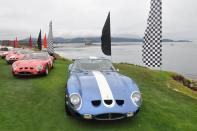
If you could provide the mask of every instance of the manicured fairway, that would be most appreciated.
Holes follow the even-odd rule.
[[[64,111],[64,92],[67,76],[67,68],[70,61],[57,60],[55,63],[55,67],[47,77],[39,77],[27,79],[23,78],[14,78],[11,74],[10,66],[7,65],[4,60],[0,59],[0,131],[53,131],[135,131],[139,130],[142,131],[153,131],[151,130],[160,131],[197,131],[197,98],[197,93],[188,89],[171,79],[169,73],[153,71],[144,68],[123,64],[115,64],[121,70],[119,71],[131,77],[139,84],[143,97],[143,104],[140,112],[134,118],[117,121],[88,121],[80,120],[67,116]],[[179,90],[184,93],[175,92],[173,89]]]

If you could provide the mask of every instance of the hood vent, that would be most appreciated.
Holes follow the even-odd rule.
[[[105,72],[106,75],[111,75],[111,73],[109,72]]]
[[[97,107],[101,105],[101,100],[93,100],[92,103],[93,106]],[[123,106],[124,104],[124,100],[115,100],[117,105],[119,106]],[[104,100],[104,101],[106,105],[110,105],[114,102],[111,100]]]
[[[117,105],[122,106],[124,104],[124,100],[116,100]]]
[[[25,70],[29,69],[33,70],[35,68],[31,67],[21,67],[18,69],[22,70],[23,69],[27,69]]]
[[[104,100],[105,104],[110,105],[111,105],[113,101],[111,100]]]
[[[86,72],[83,72],[84,75],[88,75],[90,73]]]
[[[92,105],[96,107],[97,107],[101,104],[101,100],[94,100],[93,102],[92,100]]]

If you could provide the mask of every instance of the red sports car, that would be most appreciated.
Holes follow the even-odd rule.
[[[5,58],[9,51],[10,51],[14,48],[10,47],[0,47],[0,56],[1,58]]]
[[[33,53],[28,55],[22,60],[17,61],[12,64],[12,72],[14,76],[23,76],[44,75],[48,75],[50,69],[51,70],[53,68],[53,64],[54,58],[47,53],[43,52],[39,52],[41,53]]]
[[[20,48],[13,48],[12,50],[8,51],[8,54],[6,55],[10,55],[15,53],[20,50],[23,50]]]
[[[6,56],[6,60],[8,64],[10,64],[14,63],[14,62],[22,59],[27,55],[33,52],[32,50],[24,49],[16,49],[13,51],[9,52]]]

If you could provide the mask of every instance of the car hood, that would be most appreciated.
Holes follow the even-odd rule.
[[[136,85],[132,80],[127,77],[120,74],[116,72],[100,72],[98,73],[102,74],[104,80],[103,81],[101,81],[97,79],[101,79],[96,77],[94,72],[84,72],[80,73],[76,73],[75,76],[75,81],[78,81],[79,90],[81,94],[83,99],[90,100],[102,100],[103,98],[103,92],[104,94],[107,92],[111,92],[112,96],[115,100],[121,100],[128,99],[128,97],[130,97],[132,91],[134,91],[138,90],[137,86]],[[106,88],[110,88],[107,91]],[[105,88],[103,89],[100,88]],[[107,98],[106,96],[105,98]],[[103,82],[104,81],[106,82]],[[107,87],[106,86],[107,84]],[[110,100],[110,97],[109,98]]]
[[[10,59],[15,58],[21,59],[26,55],[22,54],[18,54],[12,53],[8,53],[6,57],[6,59]]]
[[[15,66],[20,67],[27,67],[31,66],[34,67],[40,65],[44,65],[42,64],[46,63],[46,61],[40,60],[21,60],[14,63],[17,65]]]

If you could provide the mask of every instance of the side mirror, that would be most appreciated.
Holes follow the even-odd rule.
[[[70,64],[68,68],[69,73],[70,72],[72,68],[73,64]]]

